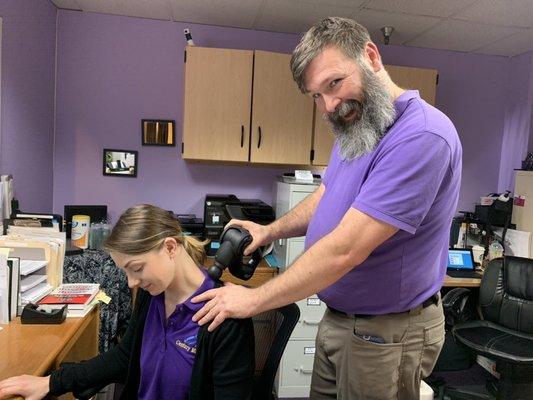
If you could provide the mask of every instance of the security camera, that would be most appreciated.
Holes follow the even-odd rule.
[[[194,43],[192,39],[192,36],[189,29],[185,27],[184,32],[187,44],[191,46],[194,46]]]
[[[381,31],[383,35],[384,43],[386,45],[388,45],[390,40],[391,35],[394,30],[394,27],[390,26],[385,26],[381,28]]]

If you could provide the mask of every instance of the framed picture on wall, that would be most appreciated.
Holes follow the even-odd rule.
[[[109,176],[128,177],[136,177],[138,168],[138,152],[133,150],[103,149],[103,175]]]
[[[141,119],[142,145],[165,146],[175,146],[175,120],[170,120]]]

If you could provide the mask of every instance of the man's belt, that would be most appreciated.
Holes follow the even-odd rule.
[[[440,292],[437,292],[424,301],[420,305],[408,310],[400,312],[390,313],[391,314],[399,314],[408,313],[418,308],[426,308],[432,305],[438,305],[440,296]],[[352,317],[357,318],[372,318],[378,315],[364,314],[349,314],[342,311],[336,309],[327,305],[327,307],[332,313],[340,315]]]

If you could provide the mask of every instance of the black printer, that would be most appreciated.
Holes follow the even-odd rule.
[[[275,221],[275,214],[273,208],[259,199],[240,199],[236,196],[232,194],[207,194],[204,206],[204,216],[205,238],[211,241],[207,249],[207,255],[210,256],[214,255],[219,246],[219,238],[226,224],[232,219],[248,220],[265,225]]]

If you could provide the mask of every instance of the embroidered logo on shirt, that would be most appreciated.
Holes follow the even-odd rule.
[[[187,337],[183,342],[189,346],[194,347],[196,344],[196,339],[197,339],[196,335],[194,335]]]
[[[194,354],[196,353],[196,336],[191,336],[182,341],[178,339],[176,341],[176,345],[179,347],[183,349],[187,352]]]

